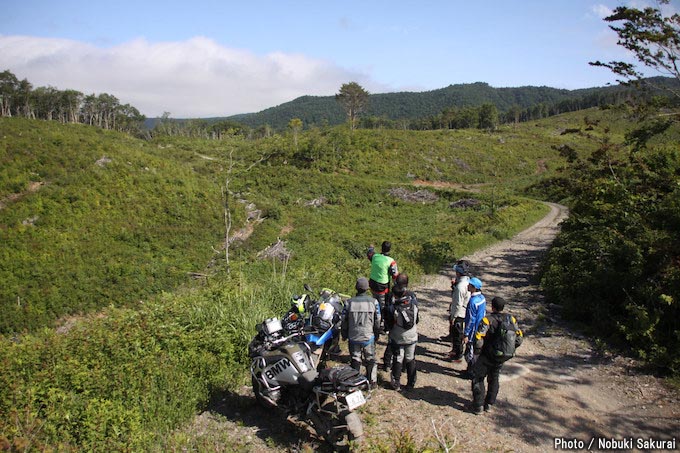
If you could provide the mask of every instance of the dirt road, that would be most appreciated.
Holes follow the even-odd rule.
[[[551,212],[543,220],[513,238],[466,257],[472,263],[474,274],[483,281],[487,299],[502,295],[509,303],[505,310],[515,315],[527,335],[516,357],[506,364],[501,375],[501,388],[496,406],[488,414],[474,415],[463,410],[471,397],[470,381],[460,377],[465,364],[456,364],[445,360],[450,345],[438,339],[447,332],[446,310],[450,301],[451,270],[428,276],[415,289],[420,301],[421,319],[419,324],[418,379],[415,390],[397,393],[389,388],[387,375],[381,371],[382,386],[375,391],[361,413],[368,442],[390,445],[390,440],[405,435],[423,451],[428,447],[435,451],[490,451],[541,452],[570,447],[574,450],[598,450],[614,446],[625,451],[662,446],[648,442],[671,441],[680,436],[680,412],[678,395],[665,388],[658,379],[637,371],[635,361],[598,352],[590,340],[574,333],[560,321],[559,313],[546,305],[535,280],[539,264],[567,213],[564,207],[551,204]],[[198,419],[194,427],[198,430],[216,426],[231,432],[240,451],[298,451],[305,447],[322,448],[301,428],[291,430],[290,425],[257,408],[245,387],[242,395],[234,395]],[[379,350],[381,358],[385,343],[381,339]]]

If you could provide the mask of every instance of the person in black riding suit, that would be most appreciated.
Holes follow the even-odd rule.
[[[481,352],[471,368],[473,401],[469,409],[472,413],[479,414],[490,409],[495,404],[499,388],[499,376],[504,363],[507,358],[499,358],[494,348],[497,344],[496,340],[501,333],[505,317],[510,316],[511,324],[515,332],[514,348],[520,347],[523,340],[523,334],[514,316],[503,313],[506,302],[502,297],[493,297],[492,302],[492,313],[482,319],[475,334],[475,350]],[[485,394],[484,381],[486,377],[488,384],[488,389]]]

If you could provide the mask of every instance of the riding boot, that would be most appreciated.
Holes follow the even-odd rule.
[[[402,363],[395,360],[393,363],[392,370],[391,385],[393,389],[398,390],[400,389],[400,379],[402,371]]]
[[[389,373],[391,369],[392,365],[393,357],[393,352],[392,345],[390,342],[389,337],[388,340],[387,345],[384,352],[383,357],[384,370],[388,372]]]
[[[414,358],[413,360],[406,362],[404,365],[406,369],[407,377],[407,388],[414,388],[416,383],[416,377],[417,371],[416,362]]]
[[[377,365],[374,359],[373,361],[365,362],[366,372],[366,376],[370,382],[371,386],[373,386],[377,385]]]
[[[351,360],[350,367],[358,371],[360,371],[362,362],[361,361]]]

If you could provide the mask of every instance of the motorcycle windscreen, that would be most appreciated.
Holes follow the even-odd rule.
[[[333,337],[333,329],[331,328],[324,333],[320,337],[315,334],[308,334],[306,339],[308,343],[312,343],[318,346],[321,346],[327,341]]]

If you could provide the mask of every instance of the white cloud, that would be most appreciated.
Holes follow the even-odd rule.
[[[597,4],[592,6],[592,10],[593,12],[598,18],[603,19],[608,16],[612,14],[613,10],[606,6],[606,5],[601,4]]]
[[[242,50],[224,47],[209,38],[195,37],[186,41],[151,43],[141,38],[108,48],[101,48],[75,41],[24,36],[0,36],[0,71],[8,69],[21,79],[27,78],[35,87],[49,85],[61,89],[75,89],[85,93],[108,93],[114,95],[123,103],[129,103],[149,117],[159,116],[165,111],[170,112],[172,117],[201,117],[220,116],[257,111],[286,102],[303,95],[333,95],[343,83],[354,80],[362,84],[371,83],[365,74],[347,70],[332,63],[298,54],[272,53],[263,56]]]

